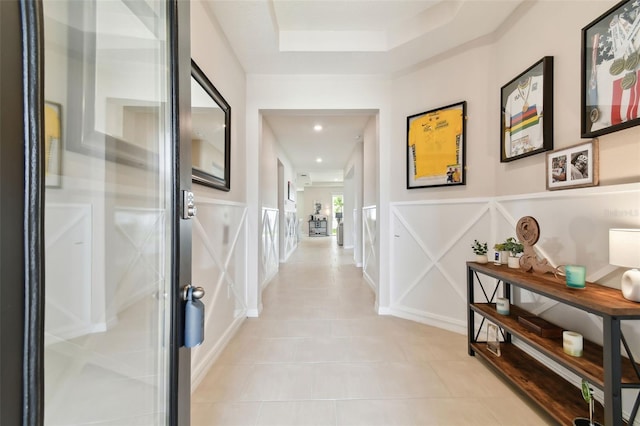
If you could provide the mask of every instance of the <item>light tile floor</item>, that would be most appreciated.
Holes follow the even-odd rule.
[[[453,425],[547,425],[553,423],[516,393],[476,358],[468,356],[465,336],[399,318],[377,315],[374,311],[374,294],[362,276],[362,270],[352,264],[352,252],[339,247],[333,237],[304,238],[286,265],[281,263],[279,272],[263,293],[264,308],[260,318],[246,320],[192,396],[192,426],[232,425]]]

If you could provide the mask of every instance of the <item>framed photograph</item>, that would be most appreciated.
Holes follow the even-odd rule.
[[[487,348],[490,352],[499,357],[501,354],[499,334],[499,330],[497,325],[492,323],[487,323]]]
[[[407,189],[432,187],[466,185],[465,159],[466,153],[466,101],[458,103],[417,114],[407,117]]]
[[[553,57],[545,56],[501,88],[501,162],[508,162],[553,149]]]
[[[640,115],[639,110],[640,96],[640,3],[636,0],[626,0],[619,3],[582,29],[581,106],[581,134],[583,138],[590,138],[638,125],[640,124]]]
[[[291,201],[295,202],[295,195],[296,190],[294,184],[290,181],[288,181],[288,195],[287,197],[289,201]]]
[[[599,170],[599,143],[597,139],[588,142],[575,145],[559,150],[547,153],[546,162],[546,186],[548,190],[562,189],[594,186],[598,185],[599,181],[598,168]]]
[[[61,159],[62,129],[62,108],[61,104],[45,101],[44,110],[44,133],[45,153],[44,157],[45,169],[45,187],[61,187]]]

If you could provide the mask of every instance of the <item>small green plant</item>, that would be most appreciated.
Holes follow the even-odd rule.
[[[476,255],[486,255],[486,254],[488,250],[487,242],[481,243],[477,240],[474,240],[474,242],[471,247],[472,247],[473,251]]]
[[[504,251],[508,251],[505,248],[505,243],[496,243],[494,246],[494,250],[499,251],[497,252]]]
[[[512,254],[510,255],[515,257],[518,254],[523,252],[524,250],[523,244],[522,244],[512,237],[508,237],[503,246],[505,251],[508,251]]]

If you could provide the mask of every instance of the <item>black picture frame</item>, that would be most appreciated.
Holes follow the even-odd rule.
[[[407,117],[407,166],[406,181],[407,189],[434,187],[466,185],[466,124],[467,116],[466,109],[467,105],[466,100],[453,104],[412,115]]]
[[[640,121],[640,34],[638,27],[640,12],[640,4],[635,0],[625,0],[618,3],[582,29],[581,70],[581,138],[591,138],[639,125]]]
[[[70,53],[67,63],[68,70],[67,99],[67,138],[65,146],[67,150],[135,167],[155,170],[158,166],[159,157],[158,153],[97,128],[95,116],[96,110],[96,88],[99,84],[96,80],[97,66],[96,49],[97,43],[96,6],[95,2],[76,1],[68,10],[70,22],[76,22],[77,26],[68,26],[67,42]],[[132,8],[135,3],[123,1],[124,5],[130,8],[133,15],[139,18],[140,24],[149,28],[149,17],[155,16],[155,12],[145,3]],[[158,116],[163,116],[166,106],[163,102],[144,107]]]
[[[546,151],[553,150],[553,123],[554,119],[553,98],[553,56],[545,56],[506,84],[501,89],[501,100],[500,159],[502,163],[509,162]]]
[[[191,64],[192,70],[191,75],[193,82],[203,89],[206,94],[213,100],[219,109],[201,108],[206,115],[205,119],[198,128],[196,117],[200,110],[198,106],[194,104],[194,94],[192,89],[192,181],[223,191],[230,191],[231,138],[231,107],[197,64],[192,59]],[[208,151],[215,150],[218,157],[220,153],[219,134],[221,128],[223,132],[223,147],[222,160],[218,159],[205,169],[195,146],[196,141],[201,140],[210,142],[203,145]],[[222,164],[224,170],[219,170]]]

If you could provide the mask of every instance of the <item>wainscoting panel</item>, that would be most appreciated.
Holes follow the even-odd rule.
[[[196,387],[239,326],[246,317],[247,307],[246,262],[246,220],[247,210],[246,205],[201,197],[197,198],[198,214],[193,220],[192,255],[192,285],[204,287],[206,294],[202,300],[205,305],[205,340],[202,345],[192,350],[192,390]]]
[[[111,258],[118,260],[125,260],[126,263],[111,265],[108,269],[108,275],[112,274],[116,282],[115,303],[117,314],[147,297],[155,295],[159,288],[158,283],[166,279],[164,270],[157,270],[158,259],[164,259],[165,253],[156,249],[167,246],[161,242],[166,240],[165,229],[165,214],[163,210],[155,209],[124,207],[115,207],[113,216],[115,232],[112,236],[115,252],[119,254]]]
[[[422,317],[422,321],[444,328],[460,331],[466,327],[466,271],[460,259],[470,258],[471,244],[474,239],[485,241],[489,240],[491,224],[490,201],[484,200],[464,200],[430,203],[397,203],[391,206],[392,226],[392,242],[390,271],[391,277],[391,312],[395,315],[408,318]]]
[[[45,221],[46,261],[45,267],[46,285],[46,315],[47,333],[44,340],[47,345],[61,340],[65,340],[91,333],[96,329],[105,330],[104,287],[102,291],[102,297],[92,303],[92,287],[86,283],[92,283],[91,268],[92,244],[92,223],[91,206],[87,204],[80,205],[62,204],[47,204]],[[93,314],[96,320],[91,320]]]
[[[297,215],[295,210],[291,211],[285,211],[285,224],[284,235],[283,235],[285,239],[284,244],[284,251],[282,259],[280,259],[280,262],[285,262],[295,250],[298,244],[298,236],[297,232],[298,226],[298,222]]]
[[[278,272],[279,266],[279,209],[263,208],[262,213],[261,252],[260,275],[261,291],[265,288],[271,279]]]
[[[376,246],[377,236],[377,224],[376,215],[377,211],[376,206],[363,207],[363,273],[364,277],[376,294],[378,294],[379,278],[379,270],[377,250]]]
[[[608,264],[608,229],[613,228],[640,228],[640,184],[587,188],[483,199],[444,200],[410,203],[391,203],[390,293],[391,297],[390,314],[466,334],[466,261],[475,259],[470,246],[474,239],[488,242],[490,260],[493,245],[511,236],[516,237],[515,229],[517,221],[524,216],[532,216],[537,220],[540,230],[540,238],[536,246],[538,256],[547,259],[550,265],[578,264],[587,266],[587,280],[619,289],[623,269]],[[602,321],[600,317],[585,313],[526,291],[514,291],[514,301],[527,310],[567,329],[579,332],[587,339],[602,344]],[[640,324],[628,320],[621,326],[635,358],[640,358]],[[536,354],[530,353],[579,387],[580,383],[574,375]],[[623,411],[628,415],[632,409],[635,391],[624,391],[623,396]],[[495,281],[482,276],[482,280],[490,289],[495,285]],[[601,398],[601,392],[595,392],[596,398]],[[559,279],[557,285],[565,285]]]

